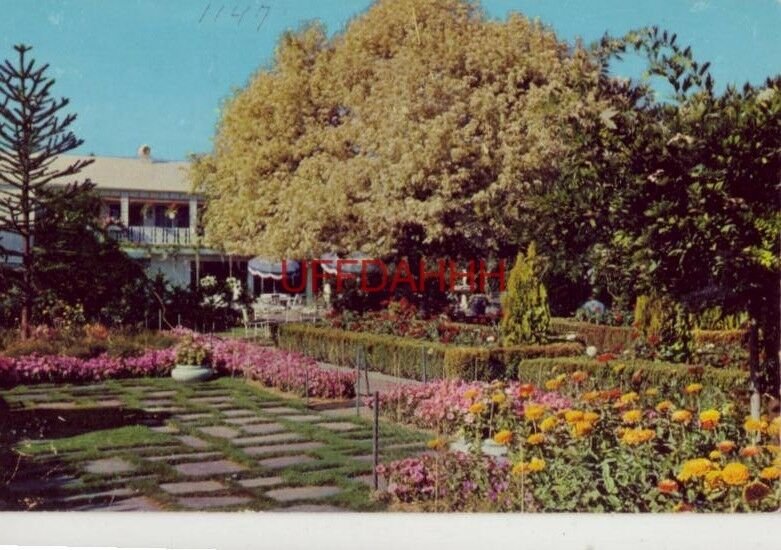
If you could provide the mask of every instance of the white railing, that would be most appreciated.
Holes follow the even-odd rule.
[[[109,229],[109,234],[115,239],[122,242],[129,242],[135,244],[164,245],[188,245],[192,244],[192,233],[190,228],[177,228],[146,226],[130,226],[126,228],[115,228]]]

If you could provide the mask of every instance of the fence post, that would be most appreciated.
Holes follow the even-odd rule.
[[[356,416],[360,416],[360,383],[359,356],[359,352],[356,348],[355,369],[355,402]]]
[[[160,308],[158,311],[158,330],[161,331],[162,329],[162,311]]]
[[[372,446],[372,458],[373,470],[372,477],[373,489],[377,492],[379,483],[378,477],[379,447],[379,392],[375,391],[373,395],[373,423]]]
[[[307,367],[305,370],[305,404],[308,409],[309,406],[309,370]]]
[[[421,347],[422,363],[422,379],[423,383],[427,383],[427,357],[426,350],[422,348]]]

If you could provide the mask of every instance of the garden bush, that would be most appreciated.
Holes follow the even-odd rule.
[[[502,343],[506,346],[520,345],[532,343],[541,343],[545,341],[549,333],[550,315],[547,291],[541,280],[540,273],[540,263],[536,253],[536,244],[530,243],[526,255],[519,253],[514,266],[510,272],[507,290],[502,301],[503,316],[500,327],[502,336]]]
[[[567,357],[554,359],[544,358],[522,360],[517,366],[517,378],[522,381],[537,383],[558,375],[571,373],[577,371],[585,371],[596,380],[622,387],[629,387],[643,383],[655,384],[661,387],[676,386],[691,382],[701,382],[729,394],[738,394],[748,391],[749,374],[743,370],[715,368],[703,366],[636,360],[616,360],[607,362],[585,357]]]
[[[415,339],[359,332],[354,332],[296,324],[288,324],[280,328],[278,336],[279,345],[283,348],[298,351],[319,360],[335,364],[354,367],[361,356],[368,368],[387,374],[420,380],[438,378],[456,378],[489,380],[506,376],[506,365],[513,365],[522,359],[538,357],[563,357],[581,354],[584,348],[581,344],[572,342],[508,347],[472,347],[452,346]]]

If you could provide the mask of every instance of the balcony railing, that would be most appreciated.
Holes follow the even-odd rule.
[[[190,228],[174,228],[150,226],[131,226],[126,228],[113,228],[109,229],[109,235],[117,241],[143,245],[191,245],[193,240]]]

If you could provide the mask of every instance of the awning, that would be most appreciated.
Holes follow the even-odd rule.
[[[324,272],[333,275],[337,274],[337,264],[342,273],[357,274],[361,273],[365,264],[367,273],[375,273],[379,272],[379,267],[375,259],[362,252],[357,251],[351,253],[338,264],[339,258],[336,254],[324,254],[319,260],[319,264]],[[343,260],[353,260],[354,262],[346,262]],[[364,264],[363,260],[368,262]]]
[[[275,261],[260,256],[251,259],[248,263],[248,270],[252,275],[264,278],[268,278],[281,281],[283,273],[283,266],[281,261]],[[285,260],[285,270],[287,276],[293,275],[299,271],[300,267],[299,263],[294,260]]]

